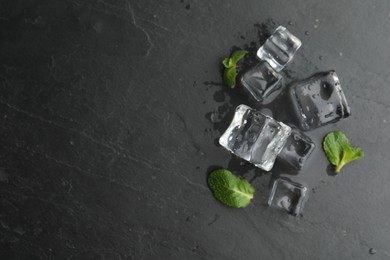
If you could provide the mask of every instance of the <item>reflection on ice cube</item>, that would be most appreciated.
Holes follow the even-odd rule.
[[[301,45],[301,41],[297,37],[292,34],[283,26],[279,26],[275,31],[258,50],[257,55],[260,59],[268,62],[274,70],[278,72],[282,70],[288,62],[290,62],[294,55]]]
[[[309,130],[314,129],[323,125],[335,122],[350,115],[350,108],[347,103],[346,99],[340,85],[340,82],[337,75],[334,71],[327,71],[318,73],[307,79],[295,83],[290,86],[290,96],[295,110],[296,110],[299,122],[299,125],[302,130]]]
[[[260,102],[267,98],[271,94],[282,87],[281,80],[281,75],[273,70],[268,63],[263,61],[258,64],[252,68],[243,75],[241,79],[241,83],[250,93],[256,101]]]
[[[286,144],[278,156],[279,159],[295,168],[297,170],[302,169],[305,163],[312,152],[314,150],[315,146],[311,139],[302,133],[295,129],[292,129],[292,133],[287,140]]]
[[[245,105],[239,105],[236,109],[234,117],[230,125],[223,135],[220,137],[219,141],[222,146],[237,156],[242,158],[254,164],[255,166],[267,171],[271,170],[277,155],[278,155],[285,144],[287,139],[291,132],[291,128],[288,126]]]
[[[271,207],[284,210],[290,214],[295,216],[299,215],[302,211],[306,200],[307,188],[302,185],[298,183],[293,182],[286,178],[279,178],[274,181],[273,185],[268,201],[268,205]]]

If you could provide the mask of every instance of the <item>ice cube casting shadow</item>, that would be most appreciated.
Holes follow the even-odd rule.
[[[283,123],[279,122],[268,116],[264,115],[257,111],[245,105],[239,105],[236,109],[236,111],[232,121],[229,127],[221,137],[219,141],[222,146],[237,156],[254,164],[255,166],[267,171],[271,170],[277,155],[278,155],[285,144],[287,139],[291,132],[291,128]]]
[[[269,197],[268,202],[268,206],[279,209],[284,210],[290,214],[295,216],[299,215],[302,211],[306,200],[307,191],[307,187],[304,186],[298,183],[293,182],[287,178],[279,178],[274,181]]]
[[[326,124],[334,123],[342,119],[350,116],[351,112],[343,92],[341,88],[339,79],[335,71],[327,71],[318,73],[306,79],[293,83],[289,89],[291,100],[295,109],[297,120],[298,118],[300,128],[305,131],[314,129]]]

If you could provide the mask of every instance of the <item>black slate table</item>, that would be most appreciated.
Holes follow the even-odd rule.
[[[300,259],[390,259],[390,164],[389,155],[390,93],[389,82],[390,54],[390,4],[387,0],[361,1],[311,1],[307,0],[283,1],[276,0],[214,1],[179,0],[173,1],[83,1],[3,0],[0,4],[0,259]],[[220,61],[236,48],[257,49],[267,33],[282,24],[302,40],[303,45],[286,71],[286,83],[307,77],[318,71],[336,69],[352,110],[351,117],[337,124],[320,128],[312,133],[317,145],[311,165],[295,177],[309,182],[310,196],[302,216],[294,217],[266,206],[270,182],[277,171],[265,173],[237,159],[218,145],[217,140],[228,124],[235,106],[241,103],[251,104],[238,88],[229,89],[222,85]],[[207,173],[217,167],[230,168],[234,173],[250,180],[256,191],[253,201],[246,209],[227,208],[215,200],[207,186]],[[343,130],[354,144],[362,147],[366,154],[365,158],[346,166],[338,176],[328,176],[328,163],[322,151],[320,137],[330,130]]]

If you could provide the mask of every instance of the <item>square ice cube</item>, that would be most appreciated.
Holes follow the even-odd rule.
[[[265,60],[270,64],[272,68],[279,72],[284,68],[287,63],[291,61],[296,52],[301,46],[301,41],[297,37],[292,34],[283,26],[279,26],[275,31],[258,50],[257,55],[261,60]]]
[[[273,185],[268,201],[268,205],[273,208],[282,209],[286,211],[290,214],[296,216],[302,212],[306,198],[307,191],[307,187],[304,186],[298,183],[293,182],[286,178],[279,178],[274,181]]]
[[[289,136],[285,145],[278,156],[279,159],[293,167],[297,170],[302,169],[306,161],[315,148],[315,145],[310,138],[305,135],[297,130],[293,128],[290,136]]]
[[[237,156],[254,164],[255,166],[267,171],[271,170],[277,155],[278,155],[285,144],[287,139],[291,132],[291,128],[284,124],[275,120],[271,117],[265,115],[245,105],[239,105],[236,109],[233,119],[230,125],[223,135],[220,137],[219,142],[222,146]]]
[[[327,71],[318,73],[307,79],[292,84],[290,88],[290,95],[293,106],[297,114],[299,125],[302,130],[311,130],[326,124],[333,123],[349,116],[351,112],[343,92],[341,88],[339,79],[335,71]]]
[[[282,85],[281,82],[281,75],[274,71],[267,62],[263,61],[258,64],[245,73],[241,78],[241,83],[250,93],[256,101],[260,102],[262,101],[275,91],[280,89]]]

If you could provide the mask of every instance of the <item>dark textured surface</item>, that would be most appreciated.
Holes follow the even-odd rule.
[[[390,208],[389,169],[390,93],[388,72],[390,65],[390,4],[386,1],[273,1],[246,0],[242,1],[195,1],[191,0],[163,1],[53,1],[2,0],[0,6],[0,259],[360,259],[390,259]],[[303,215],[296,218],[265,207],[270,179],[279,174],[277,166],[272,173],[266,174],[233,157],[215,143],[230,119],[234,107],[242,102],[251,105],[238,89],[229,90],[221,86],[220,60],[229,54],[232,46],[257,48],[268,30],[273,30],[278,24],[284,24],[303,41],[303,46],[287,69],[286,81],[306,77],[317,71],[336,69],[352,109],[352,116],[339,124],[324,127],[309,134],[318,144],[309,165],[302,173],[292,176],[307,183],[312,190]],[[225,207],[215,200],[207,187],[206,174],[215,167],[227,167],[250,180],[256,191],[254,200],[248,208],[237,210]],[[320,147],[322,135],[333,128],[343,130],[355,145],[361,146],[366,153],[366,158],[345,167],[338,177],[327,175],[328,164]]]

